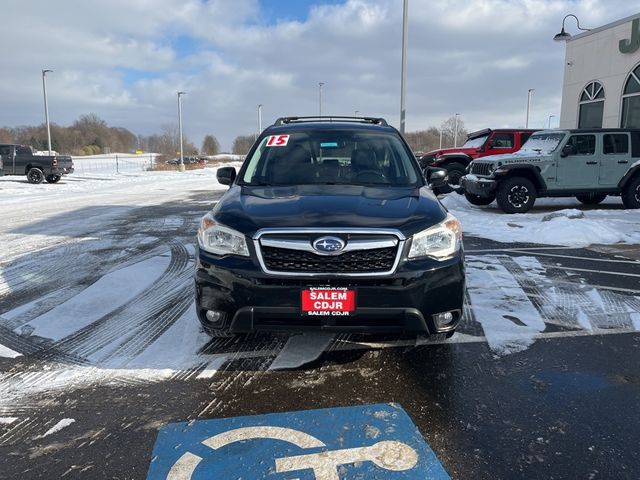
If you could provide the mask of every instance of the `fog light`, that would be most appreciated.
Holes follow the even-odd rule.
[[[433,315],[434,321],[435,321],[438,328],[443,328],[449,326],[453,322],[454,318],[453,312],[442,312],[444,313],[440,313]]]
[[[205,315],[207,320],[212,323],[215,323],[213,324],[219,323],[223,320],[224,316],[223,312],[208,310]]]

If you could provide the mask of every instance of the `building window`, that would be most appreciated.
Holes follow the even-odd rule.
[[[604,90],[602,86],[599,82],[592,82],[584,88],[580,98],[578,128],[602,128],[605,96]]]
[[[622,112],[621,127],[626,128],[640,128],[640,64],[629,74],[623,93],[623,99]]]

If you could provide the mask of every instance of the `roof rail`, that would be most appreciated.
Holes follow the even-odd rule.
[[[274,125],[277,126],[294,123],[326,122],[328,123],[337,122],[360,123],[365,123],[385,126],[389,125],[384,118],[374,117],[337,116],[303,116],[299,117],[280,117],[275,121]]]

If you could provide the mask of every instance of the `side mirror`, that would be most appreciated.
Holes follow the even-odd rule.
[[[425,174],[428,185],[431,189],[443,187],[447,185],[448,177],[448,173],[446,169],[439,168],[435,167],[430,167],[425,170]]]
[[[568,144],[563,147],[563,148],[561,152],[561,157],[566,157],[570,155],[576,155],[577,151],[575,146],[572,144]]]
[[[218,182],[223,185],[231,185],[234,181],[236,177],[236,171],[234,167],[222,167],[217,170],[216,175]]]

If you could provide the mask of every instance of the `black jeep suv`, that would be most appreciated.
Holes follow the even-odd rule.
[[[402,135],[382,119],[346,117],[282,117],[260,135],[237,174],[232,166],[218,169],[217,180],[231,188],[202,220],[198,235],[195,278],[197,315],[205,331],[214,337],[257,330],[316,330],[440,334],[452,335],[461,318],[465,280],[460,223],[441,205],[430,189],[438,182],[444,184],[446,171],[433,172],[429,186]]]

